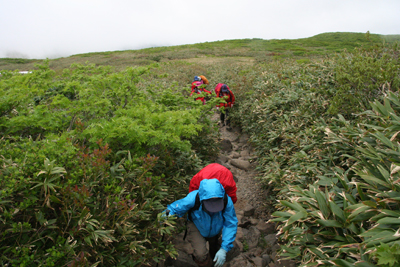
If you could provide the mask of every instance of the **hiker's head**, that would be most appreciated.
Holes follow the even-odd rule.
[[[223,84],[221,87],[221,92],[224,93],[228,93],[229,91],[229,90],[226,84]]]
[[[200,200],[201,201],[213,198],[223,198],[225,193],[224,187],[222,185],[219,181],[220,180],[213,178],[215,179],[205,179],[200,182],[199,190],[199,194]]]
[[[200,87],[198,86],[202,85],[202,83],[198,81],[197,81],[193,83],[196,87]]]
[[[212,198],[204,200],[203,201],[203,205],[204,209],[211,213],[214,213],[222,211],[224,208],[224,203],[223,198]]]
[[[201,78],[199,76],[195,76],[194,79],[194,81],[201,81]]]

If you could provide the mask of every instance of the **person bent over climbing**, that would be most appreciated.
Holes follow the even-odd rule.
[[[217,105],[217,109],[218,111],[220,107],[225,107],[224,111],[220,113],[221,126],[226,126],[224,125],[230,126],[229,109],[232,108],[235,101],[235,97],[233,93],[227,85],[219,83],[216,87],[215,90],[217,98],[221,98],[225,99],[225,103],[223,102]]]
[[[206,93],[211,95],[211,92],[202,87],[202,84],[198,81],[194,81],[196,82],[192,82],[191,87],[191,92],[190,96],[192,96],[194,94],[201,94],[202,92],[206,92]],[[198,97],[194,99],[197,100],[199,100],[203,102],[203,104],[204,106],[206,102],[205,97]]]
[[[181,217],[188,212],[187,233],[187,237],[194,250],[193,257],[198,266],[203,267],[213,266],[220,267],[226,262],[226,253],[233,248],[233,243],[236,237],[238,223],[232,199],[226,194],[223,185],[216,179],[205,179],[200,182],[199,189],[191,192],[184,198],[176,201],[169,205],[165,211],[168,216],[174,215]],[[218,241],[220,235],[222,235],[222,242],[220,245]],[[207,240],[209,243],[209,252],[206,246]]]

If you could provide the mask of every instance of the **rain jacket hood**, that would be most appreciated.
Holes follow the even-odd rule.
[[[216,179],[205,179],[200,182],[199,193],[200,201],[206,200],[212,198],[223,198],[225,193],[225,191],[221,183]]]
[[[184,216],[195,204],[196,195],[199,194],[201,204],[198,210],[193,211],[191,215],[192,220],[203,237],[207,238],[217,236],[222,230],[222,242],[221,246],[226,252],[233,248],[233,243],[236,237],[238,221],[236,215],[232,199],[227,195],[228,202],[224,210],[216,213],[211,214],[203,209],[202,201],[206,199],[215,198],[213,197],[223,198],[225,194],[225,191],[221,183],[216,179],[205,179],[200,182],[199,190],[195,190],[190,193],[184,198],[176,201],[166,207],[170,211],[170,215],[176,215],[180,217]]]

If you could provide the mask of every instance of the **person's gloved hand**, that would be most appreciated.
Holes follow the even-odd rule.
[[[219,110],[219,107],[216,107],[217,110]]]
[[[164,219],[165,218],[171,215],[169,215],[170,211],[170,210],[167,209],[162,212],[161,213],[160,217]]]
[[[230,104],[231,109],[233,106],[233,104]]]
[[[214,266],[217,267],[222,267],[226,260],[226,253],[227,253],[224,249],[220,248],[218,252],[216,254],[214,259],[212,260],[215,262],[216,262]]]

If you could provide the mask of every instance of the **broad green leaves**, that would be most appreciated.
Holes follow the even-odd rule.
[[[137,266],[162,259],[167,255],[175,257],[176,252],[172,245],[167,243],[167,236],[176,233],[173,219],[162,226],[156,216],[169,202],[187,192],[186,180],[200,165],[203,158],[209,161],[215,156],[216,138],[214,126],[209,117],[213,101],[206,105],[199,105],[184,94],[185,90],[164,83],[160,85],[157,74],[152,73],[157,66],[131,67],[116,73],[111,67],[74,64],[60,75],[52,72],[46,64],[32,73],[24,76],[5,73],[0,78],[0,134],[0,233],[0,264],[20,266],[51,266],[68,263],[75,266]],[[161,235],[166,235],[166,240],[161,240]],[[197,147],[201,142],[205,147]]]

